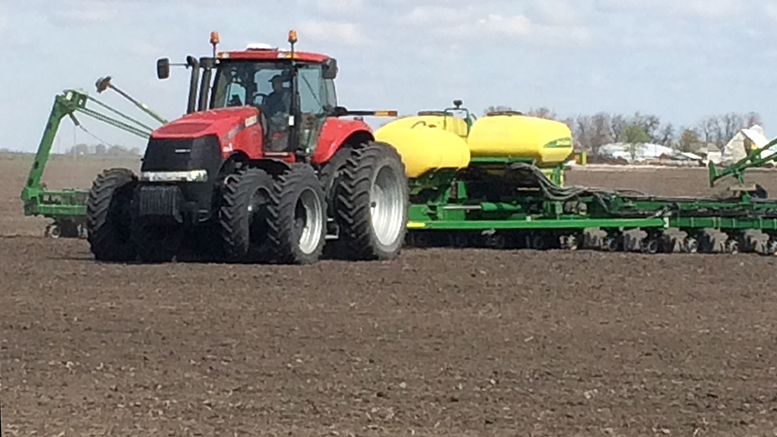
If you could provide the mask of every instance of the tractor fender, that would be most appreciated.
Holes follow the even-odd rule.
[[[364,122],[360,120],[344,120],[336,118],[330,118],[323,125],[316,149],[311,158],[312,163],[317,164],[326,164],[344,144],[351,144],[355,145],[365,143],[374,140],[374,136],[370,127]]]

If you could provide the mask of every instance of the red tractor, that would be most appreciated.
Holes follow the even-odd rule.
[[[350,111],[337,104],[334,81],[338,71],[336,59],[320,54],[295,51],[296,31],[289,32],[290,52],[258,45],[242,51],[216,52],[218,33],[212,33],[213,57],[187,58],[185,65],[191,72],[187,114],[155,130],[150,138],[138,176],[128,169],[109,169],[98,176],[91,189],[87,205],[88,240],[96,260],[165,262],[192,250],[232,262],[314,263],[323,256],[325,245],[331,255],[353,260],[385,260],[397,256],[404,242],[409,202],[408,183],[402,159],[391,145],[375,142],[371,129],[360,117],[396,115],[388,111]],[[166,58],[156,62],[159,79],[169,78],[171,64]]]

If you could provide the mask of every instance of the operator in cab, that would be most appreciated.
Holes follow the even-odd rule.
[[[271,80],[273,90],[266,98],[262,106],[269,124],[270,134],[271,137],[269,147],[270,150],[279,152],[285,150],[287,145],[287,140],[285,137],[287,118],[291,110],[291,90],[283,85],[289,81],[279,74],[274,76]]]
[[[284,87],[285,79],[280,75],[276,75],[271,80],[273,91],[268,96],[264,104],[267,109],[267,114],[268,118],[272,118],[280,114],[287,115],[290,111],[290,105],[291,101],[289,89]]]

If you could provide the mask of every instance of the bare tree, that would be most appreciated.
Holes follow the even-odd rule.
[[[722,115],[716,115],[705,117],[698,122],[695,128],[682,128],[677,130],[672,123],[662,124],[660,118],[654,115],[644,115],[638,112],[631,117],[620,114],[609,114],[602,111],[593,115],[581,115],[563,120],[573,132],[576,147],[589,151],[593,154],[598,154],[600,146],[613,142],[624,142],[624,131],[629,126],[639,126],[649,135],[650,141],[664,146],[682,149],[691,147],[698,148],[698,143],[712,143],[721,148],[743,128],[751,127],[755,125],[762,125],[762,118],[757,112],[739,113],[734,112]],[[532,114],[547,114],[547,108],[532,109]],[[686,136],[684,144],[679,144],[681,132]],[[692,142],[690,136],[686,131],[693,132],[695,136]],[[555,113],[551,116],[556,117]]]
[[[614,142],[623,142],[623,133],[625,129],[628,125],[628,123],[625,117],[619,114],[611,116],[610,127],[610,131],[611,137]]]
[[[745,116],[741,114],[732,113],[728,113],[720,117],[721,123],[722,132],[722,136],[721,140],[732,139],[746,123]]]
[[[732,112],[723,115],[711,116],[705,118],[700,121],[698,125],[698,131],[704,142],[716,144],[719,148],[725,146],[741,129],[751,127],[755,125],[761,125],[761,118],[759,114],[754,112],[746,113],[736,113]]]
[[[755,112],[749,112],[745,117],[747,121],[746,122],[747,127],[751,127],[757,125],[763,126],[761,115]]]
[[[484,115],[486,115],[490,113],[496,112],[513,111],[513,108],[508,106],[498,105],[493,105],[486,108]]]
[[[668,147],[674,147],[675,131],[674,126],[670,123],[661,129],[661,132],[658,139],[657,143]]]
[[[657,116],[653,115],[647,115],[643,116],[638,111],[634,116],[630,124],[640,126],[647,133],[650,138],[650,142],[658,142],[659,130],[661,124],[660,120]]]
[[[721,142],[722,134],[722,130],[720,118],[717,116],[709,116],[698,123],[698,130],[702,139],[706,143],[713,143],[720,147],[724,145]]]
[[[540,118],[547,119],[556,120],[557,114],[549,109],[544,107],[539,108],[532,108],[525,114],[527,115]]]
[[[592,136],[592,152],[598,153],[600,147],[613,141],[610,130],[611,118],[609,114],[601,112],[593,116],[591,119],[593,129]]]
[[[574,120],[573,133],[575,137],[576,146],[581,149],[594,153],[592,145],[591,136],[593,129],[590,116],[579,116]]]

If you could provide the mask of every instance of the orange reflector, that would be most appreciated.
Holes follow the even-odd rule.
[[[380,117],[396,117],[398,114],[398,112],[394,110],[390,111],[375,111],[375,116]]]
[[[210,35],[210,44],[215,45],[220,43],[220,36],[218,32],[217,31],[213,31]]]

